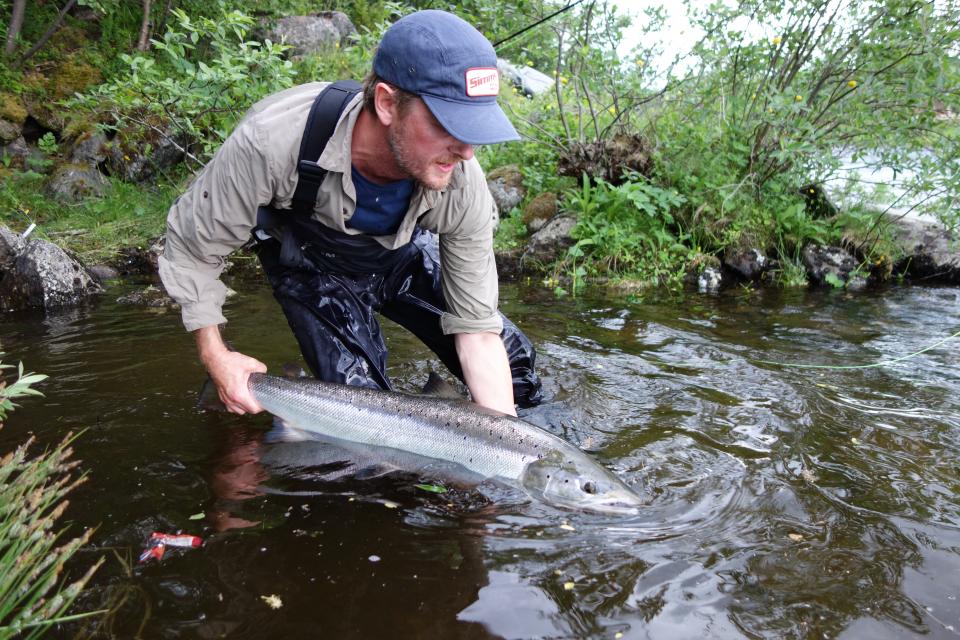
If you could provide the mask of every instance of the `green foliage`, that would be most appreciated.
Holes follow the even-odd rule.
[[[52,132],[47,132],[38,140],[37,145],[42,152],[47,155],[53,155],[57,154],[59,147],[56,138]]]
[[[96,614],[100,611],[66,617],[66,612],[103,560],[98,561],[77,580],[68,585],[60,582],[65,564],[89,539],[92,532],[88,530],[82,536],[58,545],[62,532],[51,531],[67,506],[65,496],[84,480],[73,479],[70,474],[76,464],[70,461],[72,436],[68,435],[56,448],[32,458],[27,455],[33,438],[0,459],[0,637],[39,638],[51,624]],[[46,379],[45,375],[25,374],[21,363],[17,368],[17,379],[8,386],[0,379],[0,425],[15,405],[13,399],[42,395],[32,386]],[[0,362],[0,370],[13,368]]]
[[[162,184],[150,187],[142,187],[111,178],[112,186],[102,198],[89,199],[67,207],[45,195],[43,187],[44,177],[38,174],[18,173],[0,183],[0,223],[23,229],[31,221],[37,223],[38,227],[34,234],[48,239],[80,256],[84,261],[97,262],[112,258],[120,247],[144,245],[163,232],[165,218],[171,203],[179,191],[176,184]]]
[[[688,236],[678,227],[674,212],[685,203],[685,198],[675,191],[657,186],[634,173],[630,180],[616,187],[601,180],[592,183],[584,176],[581,188],[567,192],[564,199],[565,209],[578,218],[572,234],[576,242],[568,251],[564,263],[573,280],[575,293],[579,282],[588,275],[632,277],[653,281],[673,281],[680,276],[691,255],[690,248],[684,243]]]
[[[494,246],[496,250],[509,250],[521,248],[526,238],[527,232],[518,209],[514,208],[507,216],[501,218],[494,240]]]
[[[914,195],[939,189],[943,204],[960,192],[960,181],[952,169],[960,156],[960,143],[947,129],[935,106],[957,110],[960,106],[957,94],[943,89],[956,85],[959,71],[948,55],[960,41],[960,33],[951,27],[960,17],[960,8],[952,4],[917,3],[910,0],[880,0],[851,4],[833,0],[798,0],[789,3],[749,0],[733,6],[718,4],[704,10],[690,10],[693,23],[707,35],[693,48],[695,66],[650,118],[648,126],[656,129],[661,151],[660,166],[678,188],[709,206],[716,218],[780,198],[803,183],[823,184],[837,177],[841,153],[869,165],[884,165],[912,175],[903,186]]]
[[[81,103],[93,109],[109,104],[119,124],[140,126],[186,142],[188,147],[197,149],[194,158],[202,163],[219,147],[244,111],[257,100],[292,84],[294,74],[291,63],[283,58],[284,46],[268,41],[261,43],[247,39],[247,34],[254,21],[249,15],[224,9],[216,18],[192,18],[181,10],[174,10],[175,24],[170,27],[162,39],[152,41],[157,56],[121,54],[120,58],[129,66],[128,75],[101,86],[79,99]]]

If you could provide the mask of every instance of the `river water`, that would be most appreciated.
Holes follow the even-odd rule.
[[[26,398],[0,433],[0,452],[36,433],[41,443],[54,443],[71,430],[84,430],[74,447],[89,481],[72,494],[64,525],[97,528],[91,545],[77,556],[72,573],[106,557],[77,609],[113,608],[97,622],[56,629],[50,637],[181,638],[687,638],[954,637],[960,634],[960,373],[957,339],[888,366],[865,368],[795,368],[791,363],[847,367],[907,356],[960,330],[960,289],[895,287],[874,293],[732,290],[715,297],[659,293],[637,297],[588,295],[560,300],[536,285],[511,285],[502,290],[502,308],[539,346],[539,367],[551,405],[529,417],[591,452],[648,500],[650,506],[634,518],[573,513],[526,501],[517,491],[492,484],[433,493],[415,486],[433,478],[343,476],[321,446],[270,442],[268,415],[241,417],[199,410],[195,405],[203,374],[177,313],[115,304],[128,287],[116,286],[91,307],[47,316],[6,315],[0,325],[6,360],[49,375],[42,398]],[[228,338],[237,349],[261,358],[275,371],[299,353],[268,288],[255,280],[233,284],[240,293],[228,303]],[[384,323],[391,352],[391,376],[402,390],[414,391],[440,363],[400,328]],[[168,552],[160,563],[136,564],[151,531],[192,533],[205,538],[201,549]]]

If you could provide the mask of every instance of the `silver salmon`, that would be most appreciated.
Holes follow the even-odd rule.
[[[368,446],[388,448],[458,465],[475,474],[520,487],[532,497],[561,508],[605,513],[636,514],[645,503],[631,488],[581,450],[562,439],[532,424],[461,399],[442,398],[368,389],[304,378],[292,379],[254,373],[249,377],[249,389],[260,404],[288,426],[301,431]]]

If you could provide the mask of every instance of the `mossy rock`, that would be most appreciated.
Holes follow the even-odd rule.
[[[546,222],[556,215],[558,208],[558,199],[557,194],[550,192],[544,192],[532,199],[523,209],[522,220],[527,229],[533,232],[537,231],[544,226]]]
[[[486,177],[488,181],[501,181],[505,187],[509,187],[519,189],[523,189],[523,175],[518,165],[505,165],[495,169],[488,173]]]
[[[80,93],[92,86],[102,83],[103,77],[99,69],[84,62],[68,60],[60,64],[52,74],[47,85],[48,92],[52,99],[57,100],[73,97],[74,93]]]
[[[15,124],[22,125],[28,116],[28,112],[23,102],[17,95],[11,93],[3,92],[0,95],[0,119],[6,120]]]

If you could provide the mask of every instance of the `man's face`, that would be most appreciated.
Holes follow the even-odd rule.
[[[426,188],[434,190],[443,190],[449,183],[456,165],[460,161],[472,159],[474,153],[473,147],[454,138],[444,129],[420,99],[413,99],[397,117],[388,130],[388,142],[397,165]]]

